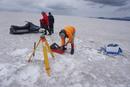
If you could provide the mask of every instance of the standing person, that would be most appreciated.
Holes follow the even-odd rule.
[[[66,47],[68,44],[69,42],[71,45],[71,52],[69,53],[74,54],[74,42],[75,32],[75,28],[74,27],[69,25],[70,26],[65,26],[64,29],[62,29],[59,33],[59,35],[61,39],[61,48],[62,50],[66,50],[67,48]],[[65,40],[67,37],[68,41],[66,43],[65,41],[67,40]]]
[[[45,35],[47,34],[47,30],[49,34],[50,34],[48,26],[49,25],[48,18],[47,14],[45,12],[41,12],[41,14],[43,18],[41,19],[40,20],[40,27],[45,29]]]
[[[54,34],[54,17],[51,13],[50,11],[49,13],[49,17],[48,15],[49,23],[49,29],[52,35],[53,32]]]

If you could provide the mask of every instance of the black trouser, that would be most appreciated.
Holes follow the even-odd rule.
[[[71,52],[69,53],[74,54],[74,43],[71,43]]]
[[[51,34],[54,33],[54,24],[52,23],[53,24],[49,24],[49,27]]]
[[[71,43],[71,52],[70,52],[73,56],[74,52],[74,43]],[[65,51],[67,48],[64,46],[63,45],[61,49]]]

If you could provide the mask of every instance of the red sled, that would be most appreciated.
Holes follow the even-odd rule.
[[[61,50],[59,45],[55,43],[53,43],[50,47],[53,53],[54,52],[60,54],[64,54],[64,50]]]
[[[52,53],[53,52],[60,54],[64,54],[64,51],[59,49],[52,49]]]

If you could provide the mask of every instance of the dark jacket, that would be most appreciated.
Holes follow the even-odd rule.
[[[49,24],[53,24],[54,23],[54,19],[53,15],[49,15],[48,17],[49,21]]]

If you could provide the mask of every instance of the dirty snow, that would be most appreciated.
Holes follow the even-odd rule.
[[[32,58],[34,62],[28,63],[27,61],[28,57],[32,51],[34,42],[38,42],[40,35],[40,33],[35,34],[31,33],[32,34],[13,35],[9,34],[9,28],[11,24],[20,25],[24,25],[26,20],[31,21],[36,24],[39,25],[40,14],[27,13],[17,12],[0,12],[0,50],[1,50],[0,55],[0,87],[130,87],[130,38],[129,40],[130,34],[130,23],[127,21],[102,20],[98,19],[77,17],[56,15],[55,17],[56,21],[55,26],[55,33],[51,37],[46,35],[46,37],[50,45],[55,42],[59,44],[60,37],[59,39],[58,32],[66,25],[74,25],[77,31],[75,41],[75,54],[70,56],[70,46],[68,46],[68,49],[64,55],[56,54],[54,60],[49,53],[49,59],[51,70],[51,77],[48,77],[45,70],[41,44],[37,49],[34,57]],[[97,50],[97,49],[109,43],[116,43],[120,45],[123,50],[123,54],[118,56],[110,56],[104,55]]]

